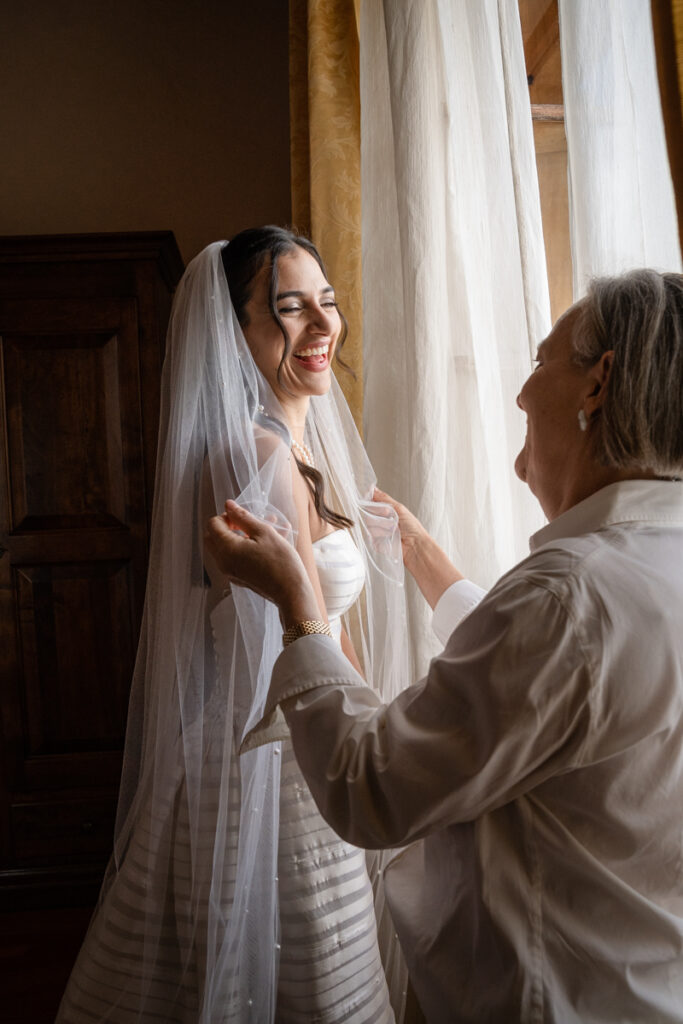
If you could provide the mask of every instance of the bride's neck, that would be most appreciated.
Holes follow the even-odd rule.
[[[306,395],[305,399],[298,400],[290,402],[281,402],[289,430],[292,436],[297,442],[302,443],[304,436],[306,421],[309,405],[309,399]]]

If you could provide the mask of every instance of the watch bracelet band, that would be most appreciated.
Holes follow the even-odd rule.
[[[332,633],[328,624],[321,620],[303,620],[288,628],[283,634],[282,640],[285,647],[289,645],[302,636],[318,634],[332,637]]]

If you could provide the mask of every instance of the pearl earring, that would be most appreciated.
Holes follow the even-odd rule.
[[[588,425],[588,421],[585,413],[583,409],[579,409],[578,416],[579,429],[584,433],[587,429]]]

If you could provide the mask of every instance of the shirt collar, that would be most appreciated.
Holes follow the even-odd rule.
[[[683,483],[676,481],[648,480],[628,480],[611,484],[599,490],[565,512],[530,537],[531,552],[550,542],[591,532],[607,526],[629,522],[639,522],[679,524],[683,526]]]

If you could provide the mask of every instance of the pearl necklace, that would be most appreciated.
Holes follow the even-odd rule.
[[[315,468],[315,466],[311,450],[305,444],[301,444],[292,437],[291,446],[292,450],[296,449],[296,452],[304,463],[312,468]]]

